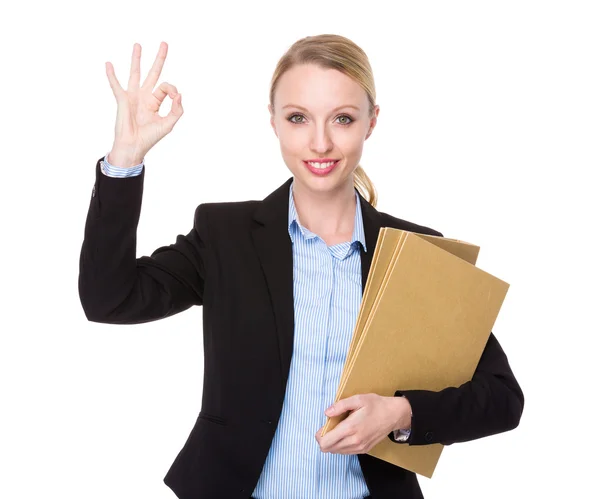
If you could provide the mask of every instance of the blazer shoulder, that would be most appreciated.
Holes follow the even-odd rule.
[[[243,201],[217,202],[209,202],[200,204],[197,209],[201,209],[207,212],[210,216],[220,218],[237,218],[246,216],[250,217],[260,202],[257,200],[247,200]]]
[[[442,233],[436,230],[426,226],[418,224],[395,217],[384,212],[379,212],[381,217],[382,222],[382,226],[394,228],[413,232],[418,233],[443,237]]]
[[[247,201],[213,202],[203,203],[197,206],[196,211],[196,217],[204,220],[209,229],[211,234],[216,236],[220,235],[229,236],[234,231],[241,229],[247,228],[251,225],[252,215],[254,211],[261,202],[257,200],[247,200]]]

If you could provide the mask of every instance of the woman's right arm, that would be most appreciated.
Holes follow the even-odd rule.
[[[175,243],[158,248],[149,256],[136,257],[136,235],[141,208],[145,165],[139,175],[122,178],[111,177],[101,172],[101,158],[96,164],[96,177],[85,226],[84,238],[80,255],[78,288],[81,304],[89,321],[117,324],[136,324],[168,317],[196,305],[203,305],[206,252],[205,236],[207,232],[206,215],[202,204],[196,208],[192,229],[187,235],[177,235]]]
[[[154,90],[166,58],[168,46],[162,41],[154,63],[144,82],[140,87],[140,68],[141,46],[134,43],[129,81],[126,91],[118,82],[111,62],[106,62],[106,73],[117,104],[117,115],[113,148],[107,157],[99,160],[96,165],[96,177],[85,226],[85,233],[80,256],[79,295],[86,317],[91,321],[118,324],[135,324],[164,318],[203,303],[205,247],[204,237],[207,233],[206,218],[201,204],[196,210],[192,230],[186,235],[178,235],[174,244],[158,248],[149,256],[136,257],[136,232],[140,214],[145,170],[143,159],[148,151],[172,129],[183,113],[180,95],[174,85],[162,83]],[[158,113],[161,104],[168,94],[173,100],[170,113],[162,118]],[[100,168],[103,159],[109,161],[108,170],[114,165],[111,172]]]

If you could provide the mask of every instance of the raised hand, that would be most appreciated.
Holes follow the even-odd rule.
[[[108,162],[116,166],[129,167],[141,163],[147,152],[159,141],[170,132],[183,113],[181,101],[181,96],[174,85],[164,82],[154,89],[159,78],[166,58],[168,47],[167,42],[161,42],[157,56],[148,75],[140,88],[140,68],[141,44],[134,43],[130,74],[127,90],[123,89],[117,80],[112,63],[106,61],[106,73],[112,90],[117,102],[117,114],[113,147],[108,158]],[[172,99],[171,110],[167,116],[161,117],[158,113],[160,106],[167,95]]]

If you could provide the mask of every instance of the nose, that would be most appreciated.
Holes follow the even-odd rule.
[[[319,154],[323,154],[329,151],[333,148],[333,144],[331,139],[330,134],[325,125],[316,125],[313,129],[311,140],[311,149]]]

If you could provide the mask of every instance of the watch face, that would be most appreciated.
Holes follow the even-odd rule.
[[[394,439],[397,441],[401,442],[405,442],[408,440],[409,436],[408,434],[402,433],[399,431],[394,431]]]

